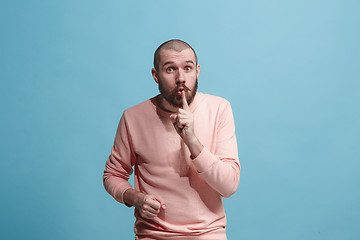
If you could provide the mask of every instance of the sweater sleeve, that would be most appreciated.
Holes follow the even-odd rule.
[[[226,101],[226,105],[219,115],[219,121],[216,127],[217,131],[215,152],[211,152],[205,147],[196,158],[192,160],[194,165],[199,173],[206,182],[210,186],[216,191],[224,197],[230,197],[238,188],[240,177],[240,166],[238,158],[237,142],[235,132],[235,126],[232,111],[229,103]]]
[[[123,194],[127,189],[132,188],[128,180],[133,171],[132,167],[134,164],[136,157],[131,143],[131,139],[128,132],[125,117],[125,113],[121,118],[118,127],[115,138],[114,144],[112,148],[111,153],[106,163],[104,172],[103,179],[104,186],[108,193],[114,197],[119,203],[124,203]]]

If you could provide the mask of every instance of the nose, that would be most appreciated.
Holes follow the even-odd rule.
[[[178,84],[182,84],[185,83],[185,74],[183,70],[179,69],[177,73],[176,83]]]

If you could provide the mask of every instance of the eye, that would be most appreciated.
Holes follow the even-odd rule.
[[[174,68],[172,67],[168,67],[166,70],[166,72],[173,72],[174,70]]]
[[[185,69],[185,71],[191,71],[192,68],[190,66],[186,66]]]

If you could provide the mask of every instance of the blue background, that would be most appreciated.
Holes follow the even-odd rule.
[[[153,53],[158,45],[169,39],[180,38],[190,43],[198,53],[201,70],[198,90],[227,98],[232,104],[236,125],[242,171],[240,185],[237,193],[225,201],[228,220],[228,239],[293,239],[359,239],[360,211],[359,173],[360,95],[359,53],[360,31],[360,1],[334,0],[291,1],[287,0],[221,1],[90,1],[81,0],[25,1],[2,1],[0,5],[1,49],[1,107],[0,181],[1,191],[0,218],[0,239],[133,239],[133,210],[119,204],[108,195],[102,186],[102,173],[113,142],[117,125],[123,110],[158,94],[157,86],[151,76]]]

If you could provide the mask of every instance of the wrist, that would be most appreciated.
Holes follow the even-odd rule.
[[[203,149],[204,146],[201,144],[197,137],[195,137],[186,142],[185,143],[187,146],[191,154],[190,158],[194,159],[200,154]]]
[[[186,139],[185,141],[184,139],[184,141],[187,146],[191,145],[195,145],[199,143],[199,140],[198,139],[195,135],[191,137]]]
[[[146,195],[142,193],[130,188],[131,189],[126,190],[123,195],[123,200],[126,205],[131,206],[137,207],[141,205],[145,196]]]

